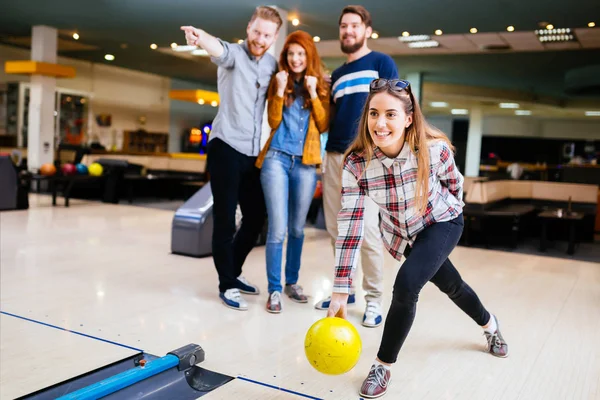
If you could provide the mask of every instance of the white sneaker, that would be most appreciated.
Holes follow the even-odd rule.
[[[236,289],[229,289],[224,292],[219,294],[219,296],[224,304],[228,307],[234,309],[238,310],[243,311],[247,310],[247,304],[241,295],[239,289],[235,288]]]
[[[366,327],[375,327],[379,326],[382,322],[382,317],[381,304],[376,302],[367,302],[365,312],[363,318],[362,325]]]

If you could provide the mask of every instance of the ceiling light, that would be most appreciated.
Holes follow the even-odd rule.
[[[170,43],[172,44],[170,45],[172,49],[174,49],[178,47],[177,43],[173,42],[174,43]]]
[[[596,26],[595,22],[589,22],[588,25],[588,27],[592,28]]]
[[[500,108],[507,109],[514,109],[519,108],[519,104],[517,103],[501,103],[499,104]]]
[[[293,20],[292,18],[292,25],[297,26],[298,26],[300,22],[298,18],[294,18]]]
[[[430,41],[426,41],[412,42],[408,43],[408,47],[411,48],[434,48],[439,46],[439,42],[438,42],[434,40],[428,40]]]
[[[435,35],[439,35],[438,36],[443,34],[442,30],[439,29],[435,31]]]
[[[525,116],[533,114],[532,113],[532,111],[528,110],[515,110],[515,115]]]
[[[75,33],[72,35],[73,39],[78,40],[80,36],[79,35],[78,33]]]
[[[474,27],[470,29],[470,33],[474,34],[478,32],[477,28],[474,28]]]
[[[466,115],[468,114],[468,110],[466,109],[452,109],[451,112],[454,115]]]
[[[508,32],[513,32],[515,30],[514,26],[508,26],[507,29]]]
[[[398,37],[398,40],[405,42],[425,41],[430,39],[430,36],[426,35],[422,35],[406,36],[405,37],[404,34],[400,37]]]
[[[205,102],[205,100],[203,99],[198,99],[197,102],[198,104],[203,105]]]
[[[313,39],[314,42],[320,42],[321,38],[318,36],[314,36]]]
[[[244,40],[243,39],[239,39],[241,40],[238,40],[238,44],[243,44]]]
[[[553,28],[555,27],[551,24],[547,24],[549,25],[546,25],[546,29],[549,30],[555,29]]]
[[[379,34],[377,32],[373,32],[371,35],[372,40],[373,39],[377,39],[379,38]]]
[[[448,107],[448,103],[444,102],[430,102],[430,106],[436,108],[441,108]]]
[[[114,55],[110,54],[107,54],[104,56],[105,60],[109,61],[113,61],[115,59]]]
[[[571,32],[571,28],[562,28],[556,29],[542,29],[534,31],[538,38],[540,42],[563,42],[576,41],[575,36]]]
[[[409,37],[410,35],[411,34],[407,31],[405,31],[402,33],[402,37]]]
[[[218,103],[218,102],[214,100],[211,102],[211,106],[216,107],[217,107]]]
[[[157,49],[158,46],[157,45],[153,43],[153,44],[150,45],[150,48],[154,50]]]
[[[600,111],[586,111],[585,114],[587,116],[600,116]]]

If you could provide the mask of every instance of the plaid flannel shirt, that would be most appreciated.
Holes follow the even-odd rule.
[[[375,148],[373,157],[368,166],[365,158],[355,153],[350,154],[345,163],[342,174],[342,208],[338,215],[338,236],[335,247],[336,268],[333,292],[350,293],[357,257],[363,238],[364,201],[367,196],[380,206],[379,226],[383,242],[386,248],[395,259],[401,261],[406,245],[412,245],[418,233],[434,223],[452,220],[462,213],[463,204],[463,186],[464,178],[456,166],[452,151],[445,142],[440,140],[429,142],[430,162],[429,192],[427,208],[424,215],[419,215],[416,204],[417,157],[406,144],[396,158],[392,159],[385,156],[379,148]]]

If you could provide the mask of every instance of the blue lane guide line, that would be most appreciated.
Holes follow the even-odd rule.
[[[69,399],[96,399],[114,392],[164,371],[179,364],[178,358],[172,355],[168,355],[154,360],[147,363],[144,368],[139,367],[129,370],[100,382],[59,398],[60,400]],[[100,341],[144,353],[143,349],[140,349],[68,329],[21,316],[0,310],[0,314],[9,316],[38,324]],[[245,381],[285,392],[309,399],[318,400],[323,399],[273,385],[250,379],[242,376],[236,378]],[[105,390],[112,390],[103,394]]]
[[[298,392],[287,389],[273,385],[267,384],[262,382],[249,379],[244,377],[238,376],[237,379],[260,385],[274,389],[289,393],[300,396],[306,398],[316,400],[323,400],[323,399],[316,397],[315,397]]]
[[[54,325],[31,319],[17,315],[2,311],[0,311],[0,315],[1,314],[13,317],[35,323],[56,329],[60,330],[79,335],[85,337],[101,341],[107,343],[115,345],[143,353],[144,351],[140,349],[122,344],[90,335],[68,329]]]
[[[58,400],[87,400],[98,399],[123,389],[143,380],[151,377],[171,368],[176,367],[179,363],[178,357],[172,355],[168,355],[149,362],[143,367],[136,367],[81,389],[58,398]]]

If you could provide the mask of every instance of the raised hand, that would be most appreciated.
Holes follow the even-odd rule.
[[[312,97],[316,97],[317,91],[316,93],[317,82],[317,78],[313,76],[307,75],[305,77],[306,86],[308,91],[311,96]]]
[[[284,97],[285,91],[286,85],[287,87],[288,77],[288,72],[284,70],[281,70],[283,71],[279,71],[276,75],[277,87],[277,95],[280,97]]]
[[[187,45],[199,45],[200,30],[191,26],[182,26],[180,29],[184,31]]]

